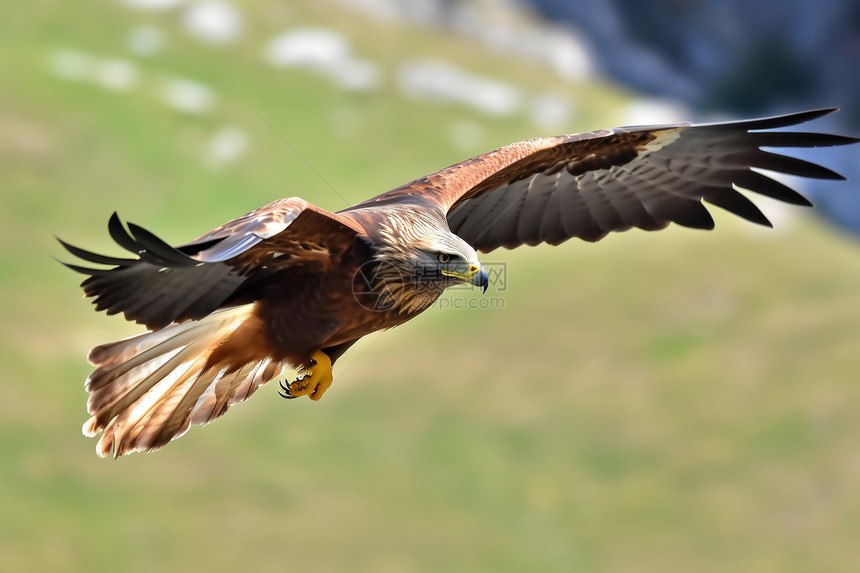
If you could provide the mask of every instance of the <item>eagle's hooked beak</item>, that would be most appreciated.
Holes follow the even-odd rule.
[[[465,282],[471,282],[471,284],[482,288],[485,294],[489,284],[489,278],[488,273],[484,270],[482,266],[476,265],[471,265],[466,273],[460,273],[449,270],[441,270],[441,273],[446,276],[459,278]]]
[[[489,277],[487,272],[480,266],[478,270],[474,275],[472,279],[472,284],[482,288],[482,293],[485,293],[488,287],[489,281]]]

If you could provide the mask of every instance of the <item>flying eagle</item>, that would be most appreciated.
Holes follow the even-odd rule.
[[[820,117],[836,110],[824,109],[749,121],[629,127],[534,139],[508,145],[441,170],[333,214],[298,197],[280,199],[225,224],[187,244],[172,247],[147,230],[112,216],[107,227],[113,240],[134,256],[127,258],[104,256],[61,242],[72,255],[104,268],[65,265],[88,276],[81,285],[98,309],[144,325],[147,332],[93,348],[87,357],[95,369],[86,381],[90,419],[82,426],[85,436],[101,435],[96,450],[102,456],[154,450],[185,433],[192,423],[206,425],[288,368],[298,368],[297,379],[281,385],[284,397],[320,399],[332,383],[332,364],[362,336],[407,322],[433,304],[448,286],[466,283],[487,290],[488,276],[475,252],[543,243],[557,245],[573,237],[596,242],[611,232],[634,228],[657,230],[672,224],[708,230],[715,226],[703,200],[762,226],[771,223],[739,189],[798,205],[811,205],[804,197],[760,170],[809,178],[844,179],[841,175],[814,163],[766,151],[761,148],[836,146],[856,142],[856,138],[820,133],[771,131]]]

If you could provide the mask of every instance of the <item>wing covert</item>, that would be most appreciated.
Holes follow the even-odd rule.
[[[81,283],[87,297],[93,297],[97,309],[112,314],[122,313],[127,318],[155,330],[174,322],[205,317],[222,306],[231,306],[252,283],[258,282],[286,265],[294,264],[302,258],[301,246],[310,241],[350,242],[357,231],[346,224],[348,220],[320,209],[299,198],[280,199],[221,226],[190,243],[172,247],[147,230],[131,223],[123,225],[116,213],[110,218],[108,229],[114,241],[135,256],[131,258],[111,257],[91,252],[59,241],[66,250],[87,263],[110,266],[107,269],[64,263],[68,268],[89,276]],[[263,264],[265,258],[272,259],[268,265]]]

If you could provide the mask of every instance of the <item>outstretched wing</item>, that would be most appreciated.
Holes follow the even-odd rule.
[[[648,230],[664,229],[671,221],[687,227],[711,229],[715,224],[702,200],[725,209],[756,224],[771,225],[765,216],[739,189],[743,189],[799,205],[811,205],[804,197],[756,169],[804,177],[842,179],[841,175],[816,164],[762,150],[762,148],[830,146],[851,143],[857,139],[826,134],[761,131],[793,125],[824,115],[833,110],[820,110],[758,120],[711,124],[624,128],[556,139],[555,144],[522,157],[462,192],[450,205],[448,218],[451,230],[482,251],[542,243],[557,244],[573,237],[595,242],[610,233],[636,227]]]
[[[451,230],[481,251],[545,243],[558,244],[573,237],[595,242],[610,233],[636,227],[649,230],[665,228],[671,221],[687,227],[710,229],[715,225],[702,199],[756,223],[770,225],[765,215],[737,189],[743,189],[799,205],[811,205],[806,199],[793,190],[762,173],[758,169],[803,177],[842,179],[837,173],[815,164],[762,150],[766,148],[834,146],[856,142],[854,138],[826,134],[766,131],[812,120],[836,110],[826,109],[742,122],[632,127],[524,141],[460,163],[365,202],[364,207],[394,202],[420,202],[434,204],[446,212]]]
[[[202,318],[219,308],[241,303],[259,282],[289,265],[304,264],[311,253],[330,248],[344,248],[356,236],[356,229],[347,226],[348,220],[320,209],[299,198],[278,200],[219,227],[194,241],[177,247],[172,247],[148,231],[129,222],[125,228],[115,212],[107,225],[111,236],[117,244],[134,254],[135,258],[121,258],[101,255],[59,241],[70,253],[86,262],[109,266],[109,268],[94,268],[64,263],[68,268],[90,276],[81,283],[87,297],[93,297],[97,310],[105,310],[109,314],[123,313],[127,319],[143,324],[150,329],[159,329],[173,322]]]

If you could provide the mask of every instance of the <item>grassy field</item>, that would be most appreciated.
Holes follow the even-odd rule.
[[[313,74],[272,70],[259,57],[266,39],[289,27],[324,24],[343,32],[357,51],[391,72],[403,57],[443,57],[473,71],[568,97],[580,110],[566,131],[613,125],[613,111],[630,97],[606,85],[560,85],[536,66],[487,53],[465,40],[412,28],[373,24],[332,4],[296,4],[286,10],[258,1],[246,4],[246,39],[231,48],[205,46],[182,35],[173,15],[137,13],[118,5],[23,4],[0,20],[0,374],[4,390],[0,406],[0,569],[7,571],[193,570],[316,571],[853,571],[860,556],[860,417],[858,326],[860,315],[860,253],[856,243],[809,219],[775,232],[749,232],[749,225],[718,215],[716,231],[629,232],[601,242],[493,253],[484,260],[506,262],[508,283],[500,309],[433,310],[397,330],[368,337],[340,360],[334,386],[320,403],[281,401],[272,385],[206,429],[196,429],[158,453],[112,461],[95,458],[94,441],[83,437],[87,348],[138,331],[121,320],[97,315],[80,295],[78,278],[51,259],[63,253],[52,237],[108,251],[107,220],[112,210],[179,243],[277,197],[298,195],[333,210],[489,148],[538,134],[523,116],[489,120],[465,108],[412,103],[398,95],[389,76],[375,94],[341,93]],[[143,79],[137,88],[122,94],[50,75],[48,62],[58,48],[132,59],[123,48],[128,31],[145,22],[168,32],[164,53],[137,61]],[[167,75],[190,76],[214,88],[218,103],[210,114],[194,117],[168,109],[153,93]],[[238,125],[247,132],[251,151],[238,163],[213,170],[199,151],[222,125]],[[479,124],[482,135],[471,150],[451,145],[450,130],[463,121]],[[339,132],[335,120],[358,117],[356,130]]]

